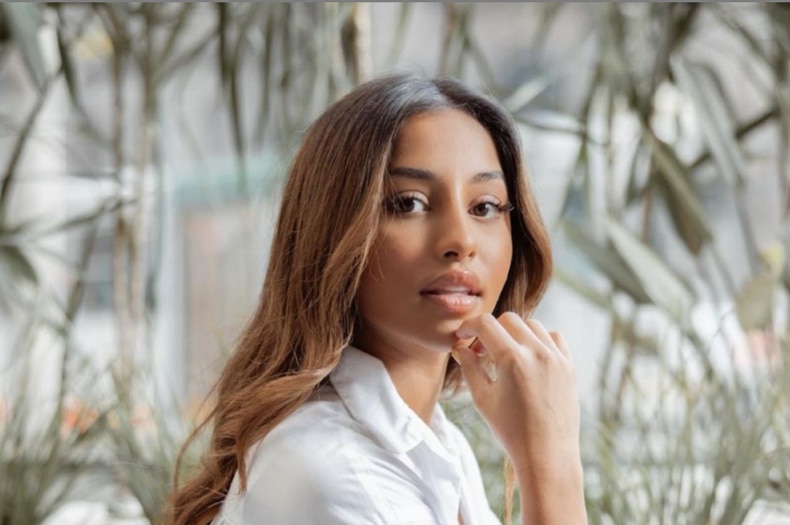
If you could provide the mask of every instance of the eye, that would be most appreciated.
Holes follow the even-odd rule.
[[[425,212],[429,209],[426,201],[419,196],[407,194],[402,194],[398,195],[394,195],[386,199],[384,204],[386,209],[389,213],[405,215]]]
[[[491,219],[508,213],[515,208],[509,203],[502,203],[492,200],[476,203],[470,210],[470,213],[474,216],[487,219]]]

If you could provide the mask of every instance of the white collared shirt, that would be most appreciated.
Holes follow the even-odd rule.
[[[441,408],[437,405],[429,428],[403,401],[381,361],[353,347],[343,350],[340,363],[330,375],[331,384],[321,388],[311,399],[273,429],[248,455],[248,482],[246,494],[240,494],[238,475],[234,479],[214,525],[314,525],[363,524],[367,525],[434,524],[441,525],[458,524],[459,514],[465,525],[491,525],[500,523],[487,502],[479,469],[469,444],[459,429],[447,420]]]

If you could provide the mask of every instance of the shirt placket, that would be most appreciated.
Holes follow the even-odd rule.
[[[457,463],[433,451],[424,441],[414,449],[411,454],[416,465],[420,465],[419,475],[424,484],[427,495],[431,500],[431,508],[435,509],[437,521],[443,525],[453,525],[458,523],[461,495],[461,469]]]

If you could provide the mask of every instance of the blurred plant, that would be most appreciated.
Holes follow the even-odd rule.
[[[755,518],[757,513],[772,510],[786,516],[790,509],[790,422],[787,401],[790,394],[790,369],[785,365],[790,357],[786,340],[781,343],[759,332],[733,348],[749,352],[761,344],[777,358],[773,364],[747,356],[749,363],[741,356],[741,370],[736,368],[737,353],[732,358],[731,367],[707,378],[688,369],[686,360],[665,355],[659,363],[644,357],[631,360],[620,393],[616,423],[601,417],[597,427],[590,425],[590,431],[597,430],[600,441],[585,441],[588,510],[593,523],[740,524]]]
[[[2,122],[16,133],[0,178],[0,304],[24,308],[24,282],[37,285],[35,258],[44,250],[34,244],[36,231],[47,218],[17,224],[10,214],[22,154],[35,137],[37,121],[56,87],[62,82],[70,96],[72,113],[81,135],[111,160],[111,168],[79,167],[79,154],[66,174],[79,172],[79,177],[112,183],[112,193],[97,192],[94,212],[56,226],[46,225],[47,235],[62,233],[111,217],[114,221],[113,274],[113,298],[121,360],[130,361],[148,341],[146,311],[155,301],[151,284],[156,275],[156,264],[162,224],[152,220],[161,205],[161,146],[157,119],[166,89],[175,87],[183,92],[197,64],[215,61],[237,165],[237,200],[250,199],[247,163],[252,151],[274,146],[285,151],[318,110],[370,75],[369,14],[363,5],[319,4],[142,4],[44,5],[0,4],[0,72],[18,49],[37,97],[19,127]],[[85,99],[84,69],[104,68],[111,82],[113,111],[110,123],[102,123]],[[187,144],[199,160],[206,144],[195,144],[186,109],[177,103],[172,109]],[[46,29],[55,33],[57,67],[50,71],[41,34]],[[128,96],[129,86],[139,86],[140,98]],[[248,74],[262,81],[251,84],[240,82]]]
[[[593,523],[738,524],[767,504],[790,507],[790,406],[790,339],[787,326],[790,271],[787,260],[790,202],[788,67],[790,34],[787,8],[774,4],[600,4],[590,26],[593,71],[578,113],[568,118],[576,124],[558,131],[574,133],[580,140],[577,160],[566,191],[560,219],[562,257],[558,259],[557,278],[611,316],[610,341],[599,372],[600,397],[587,422],[600,436],[585,441],[589,508]],[[777,177],[771,182],[754,135],[771,136],[780,157],[772,165]],[[776,202],[749,206],[750,193],[758,189]],[[546,19],[561,19],[560,8],[546,8]],[[528,112],[516,108],[516,116],[532,123]],[[738,107],[746,91],[750,104]]]
[[[121,487],[127,489],[141,505],[144,515],[152,525],[162,523],[165,500],[171,491],[179,453],[184,441],[196,422],[180,417],[174,410],[165,408],[169,404],[173,406],[175,399],[163,404],[162,400],[145,402],[150,396],[130,392],[130,385],[140,383],[115,374],[114,389],[117,399],[110,417],[107,431],[111,441],[111,454],[115,475]],[[183,459],[181,478],[189,474],[189,469],[197,465],[202,450],[206,445],[205,440],[198,439],[190,448]]]
[[[150,522],[157,523],[160,504],[169,491],[176,453],[185,436],[175,402],[166,408],[142,394],[151,387],[141,373],[151,363],[139,362],[151,344],[149,323],[157,303],[155,281],[161,243],[162,139],[159,129],[162,104],[168,104],[186,144],[196,159],[203,159],[207,144],[198,144],[189,121],[189,108],[165,94],[170,90],[184,92],[198,66],[209,63],[216,67],[221,108],[226,116],[236,168],[237,189],[232,198],[241,203],[252,198],[247,165],[252,157],[271,147],[287,154],[298,134],[320,109],[371,74],[369,7],[363,4],[166,4],[154,3],[85,5],[0,3],[0,75],[19,71],[7,67],[20,57],[28,78],[12,78],[29,86],[21,100],[33,100],[30,108],[3,108],[18,114],[0,114],[0,130],[12,140],[0,167],[0,309],[18,337],[26,336],[19,322],[32,310],[63,347],[58,399],[51,402],[68,404],[68,414],[57,413],[43,431],[21,448],[22,436],[33,418],[21,393],[31,385],[13,385],[2,411],[3,423],[1,524],[38,523],[69,497],[73,481],[103,469],[99,464],[71,464],[86,438],[101,430],[109,442],[103,441],[119,483],[136,497]],[[67,395],[70,380],[65,371],[71,358],[70,332],[82,304],[85,274],[99,229],[110,227],[112,238],[113,312],[117,337],[116,358],[111,370],[115,403],[105,407],[109,414],[82,411],[78,402]],[[100,190],[87,195],[93,206],[58,221],[47,213],[29,218],[19,197],[21,166],[27,150],[45,133],[39,119],[57,92],[65,89],[69,99],[69,131],[77,131],[64,146],[74,149],[69,166],[55,177],[94,181]],[[72,289],[65,292],[41,277],[44,262],[54,262],[74,279]],[[110,89],[111,112],[96,106],[87,70],[92,76],[104,74]],[[69,256],[52,238],[78,239],[77,257]],[[13,342],[13,353],[31,360],[34,349]],[[106,159],[97,166],[85,160],[80,150],[91,150],[92,159]],[[28,451],[46,453],[39,462],[28,458]],[[61,430],[68,439],[55,440]],[[252,75],[258,82],[242,81]]]
[[[69,378],[70,389],[64,386],[53,399],[42,400],[41,394],[31,381],[34,376],[31,372],[34,362],[27,356],[22,356],[11,370],[4,372],[4,385],[12,387],[17,394],[1,400],[0,419],[0,524],[5,525],[38,525],[62,504],[71,498],[84,497],[99,484],[109,481],[96,466],[100,459],[95,451],[105,432],[106,413],[94,408],[70,388],[93,381],[84,371]],[[17,348],[31,350],[36,327],[33,323],[26,332],[28,336]]]
[[[610,314],[610,342],[599,372],[600,399],[586,419],[584,440],[590,514],[595,523],[741,523],[752,510],[790,500],[788,337],[790,210],[790,29],[788,9],[781,5],[652,4],[548,5],[540,7],[534,49],[545,47],[567,10],[591,13],[586,51],[593,67],[584,91],[578,110],[548,107],[539,94],[560,82],[559,67],[511,89],[494,74],[474,34],[475,5],[443,4],[444,20],[437,72],[464,78],[472,68],[523,124],[576,137],[579,149],[558,222],[558,279]],[[72,407],[73,428],[59,437],[65,416],[57,410],[39,437],[27,442],[25,399],[0,406],[3,446],[0,458],[0,524],[36,523],[70,494],[61,488],[90,465],[68,466],[100,429],[106,433],[120,483],[135,495],[153,524],[167,489],[182,428],[171,411],[148,398],[137,359],[150,344],[149,322],[157,306],[155,281],[162,242],[162,107],[177,125],[178,144],[202,161],[210,145],[197,139],[182,97],[200,65],[215,67],[219,98],[236,168],[235,201],[251,199],[250,167],[255,156],[273,148],[286,160],[299,133],[321,108],[373,73],[369,7],[362,4],[165,4],[47,4],[1,3],[0,8],[0,81],[15,59],[24,62],[32,105],[0,117],[0,132],[11,131],[9,154],[0,165],[0,310],[15,322],[35,308],[42,326],[59,337],[65,349],[57,403],[69,402],[69,332],[81,305],[84,275],[99,225],[110,224],[112,239],[113,306],[119,359],[112,371],[116,402],[94,414]],[[97,150],[98,167],[75,154],[63,176],[107,183],[87,209],[57,222],[48,216],[19,219],[12,214],[24,152],[37,138],[47,103],[59,89],[66,89],[78,147]],[[470,434],[495,505],[501,491],[500,455],[482,424],[459,404],[448,404],[448,413]],[[766,180],[753,137],[772,136],[778,152],[770,206],[749,208],[752,187]],[[46,288],[40,272],[41,260],[57,261],[74,279],[67,293]],[[415,7],[401,3],[387,67],[397,63]],[[111,90],[111,117],[96,109],[87,73],[106,76]],[[77,257],[68,258],[48,241],[67,232],[81,238]],[[552,113],[566,124],[561,128],[540,116]],[[748,108],[733,92],[749,89]],[[30,347],[15,342],[14,353],[30,354]],[[17,478],[39,481],[9,484]]]

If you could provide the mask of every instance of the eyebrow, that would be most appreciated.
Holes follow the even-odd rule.
[[[429,182],[435,182],[439,178],[436,174],[429,170],[407,167],[393,167],[388,172],[390,176],[402,177]],[[476,183],[480,183],[504,178],[503,172],[496,170],[475,173],[470,182]]]

